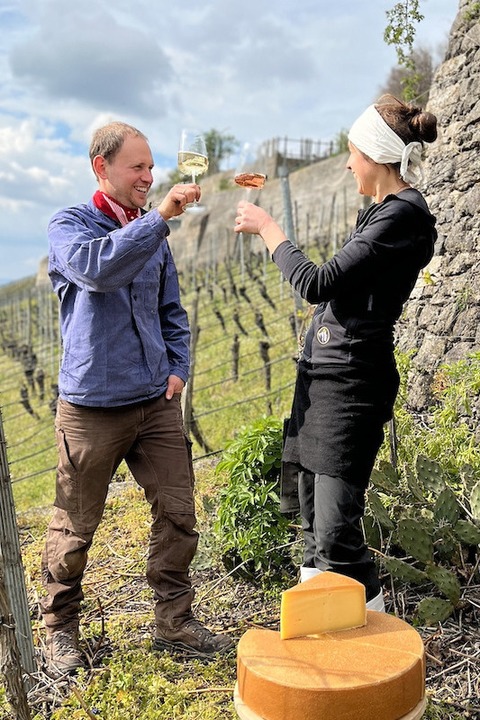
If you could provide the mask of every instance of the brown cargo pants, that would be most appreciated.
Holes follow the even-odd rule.
[[[185,435],[179,394],[169,400],[162,397],[134,405],[111,408],[92,408],[75,405],[59,399],[56,418],[56,435],[58,450],[58,464],[54,513],[48,529],[45,548],[42,559],[42,578],[47,594],[39,604],[46,627],[52,629],[77,621],[83,594],[81,584],[94,534],[103,514],[109,484],[121,461],[125,460],[135,479],[142,488],[151,507],[152,522],[146,572],[147,581],[154,591],[156,624],[174,628],[190,615],[193,592],[189,575],[189,566],[197,548],[198,534],[194,529],[196,523],[193,490],[194,481],[190,442]]]

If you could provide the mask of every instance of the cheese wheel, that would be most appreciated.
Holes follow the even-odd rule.
[[[243,702],[240,697],[238,691],[238,683],[236,683],[234,691],[234,703],[236,712],[240,720],[265,720],[247,706]],[[416,707],[410,712],[398,720],[420,720],[423,716],[427,707],[427,700],[425,696]]]
[[[361,628],[293,639],[281,640],[279,632],[263,629],[250,629],[242,637],[238,645],[237,666],[238,695],[242,703],[263,720],[373,720],[399,720],[418,707],[424,698],[425,680],[425,663],[423,642],[416,630],[397,617],[367,610],[367,625]]]
[[[366,625],[366,606],[365,585],[347,576],[330,571],[319,574],[283,592],[281,597],[280,634],[282,639],[287,639],[317,633],[349,629]]]

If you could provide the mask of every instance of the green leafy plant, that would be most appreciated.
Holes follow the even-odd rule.
[[[272,417],[264,417],[243,429],[227,448],[216,468],[216,473],[227,478],[227,484],[220,492],[217,520],[215,527],[223,548],[223,561],[228,570],[234,570],[250,579],[262,582],[264,574],[268,576],[281,575],[284,570],[289,569],[292,563],[289,547],[292,541],[292,529],[289,520],[281,514],[278,494],[282,443],[282,422]]]
[[[403,0],[396,3],[391,10],[385,11],[389,22],[384,31],[384,39],[387,44],[395,46],[399,64],[405,67],[408,73],[402,81],[404,88],[404,96],[407,101],[415,97],[420,77],[416,71],[416,67],[413,47],[416,29],[415,24],[423,20],[424,16],[419,11],[419,0]]]
[[[472,473],[480,477],[480,447],[475,438],[475,432],[477,425],[476,406],[480,389],[480,352],[471,353],[465,358],[453,363],[445,363],[439,366],[432,380],[431,391],[434,401],[429,411],[422,416],[421,423],[406,407],[407,383],[411,368],[413,352],[403,353],[397,352],[396,357],[401,379],[401,384],[395,408],[396,433],[398,440],[398,464],[413,467],[415,463],[417,455],[421,454],[439,463],[443,471],[454,483],[466,466],[470,466]],[[385,442],[378,456],[382,460],[390,460],[389,446]]]

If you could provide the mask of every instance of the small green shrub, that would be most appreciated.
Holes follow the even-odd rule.
[[[215,528],[223,548],[223,561],[228,570],[235,570],[252,580],[258,579],[262,582],[266,573],[269,579],[290,568],[292,562],[289,547],[292,541],[292,531],[289,520],[281,513],[278,493],[282,445],[282,422],[271,417],[264,417],[243,429],[225,451],[215,473],[226,476],[227,484],[220,492],[218,512]]]
[[[464,14],[464,18],[467,23],[475,21],[480,17],[480,2],[473,2],[467,9]]]
[[[442,364],[437,370],[431,386],[434,403],[427,413],[423,415],[420,422],[408,409],[405,404],[407,393],[407,382],[411,366],[412,353],[397,353],[396,357],[401,379],[401,384],[395,409],[396,432],[398,440],[398,465],[414,466],[417,455],[422,454],[439,463],[444,471],[451,479],[458,478],[464,467],[471,466],[473,472],[480,476],[480,447],[475,440],[475,431],[478,421],[475,414],[480,390],[480,352],[473,352],[463,359],[454,363]],[[389,460],[389,445],[385,443],[379,455],[380,460]]]

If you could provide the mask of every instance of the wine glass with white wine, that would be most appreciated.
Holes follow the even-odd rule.
[[[191,176],[193,184],[197,178],[207,172],[209,164],[205,140],[202,134],[196,131],[187,129],[183,129],[181,133],[178,155],[178,168],[182,174]],[[200,210],[201,207],[196,199],[194,202],[189,204],[185,209],[196,210]]]

